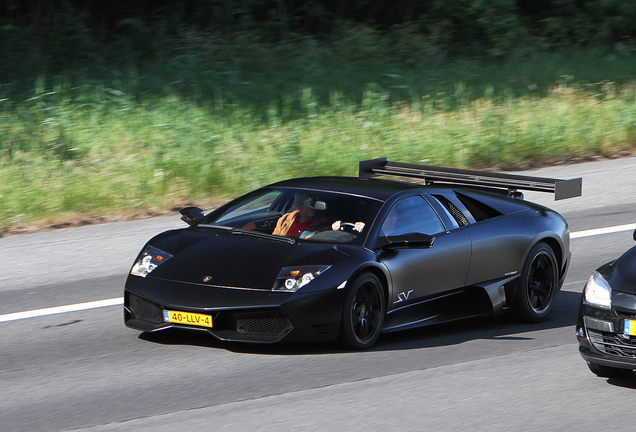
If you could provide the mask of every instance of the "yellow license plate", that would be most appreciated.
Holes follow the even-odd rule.
[[[625,320],[624,321],[624,334],[626,335],[630,335],[635,336],[636,334],[636,321],[627,319]]]
[[[193,313],[166,310],[162,313],[164,313],[164,321],[167,322],[183,324],[189,325],[209,327],[213,327],[212,316],[208,315]]]

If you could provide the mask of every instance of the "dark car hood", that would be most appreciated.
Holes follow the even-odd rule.
[[[618,260],[616,264],[616,270],[625,281],[632,285],[632,291],[636,292],[636,247],[633,247],[622,255]]]
[[[609,284],[612,289],[612,303],[615,304],[615,297],[621,293],[629,293],[631,299],[636,293],[636,246],[626,252],[618,259],[610,262],[597,269],[597,270]],[[636,300],[630,300],[630,304],[634,303],[632,307],[636,308]]]
[[[210,228],[201,228],[170,231],[162,234],[151,240],[149,244],[174,255],[170,259],[155,269],[148,277],[190,283],[229,287],[271,290],[280,271],[285,266],[314,264],[332,265],[341,260],[345,255],[332,246],[321,244],[300,243],[255,237],[250,235],[233,233],[225,230]]]

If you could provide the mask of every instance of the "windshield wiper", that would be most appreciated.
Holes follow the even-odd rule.
[[[212,228],[224,230],[229,231],[231,231],[235,228],[221,225],[207,224],[200,224],[196,226],[199,228],[203,227],[204,228]]]
[[[277,241],[291,244],[295,244],[296,240],[293,238],[269,234],[246,230],[239,228],[232,228],[232,234],[240,234],[247,235],[255,237],[260,238]]]

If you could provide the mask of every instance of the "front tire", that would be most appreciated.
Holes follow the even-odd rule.
[[[600,377],[609,378],[624,378],[630,375],[632,371],[631,369],[624,369],[607,366],[591,363],[587,363],[589,370],[595,374]]]
[[[376,341],[381,331],[385,313],[385,298],[381,283],[377,277],[370,273],[365,273],[355,279],[346,297],[343,308],[339,338],[339,342],[347,348],[361,350],[370,348]]]
[[[547,244],[540,242],[533,246],[525,260],[515,301],[515,315],[523,321],[536,323],[545,319],[554,305],[559,288],[558,266],[554,252]]]

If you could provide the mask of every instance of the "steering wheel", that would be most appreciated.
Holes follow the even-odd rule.
[[[355,229],[355,225],[354,223],[346,222],[341,222],[340,225],[340,230],[347,231],[356,231]]]

